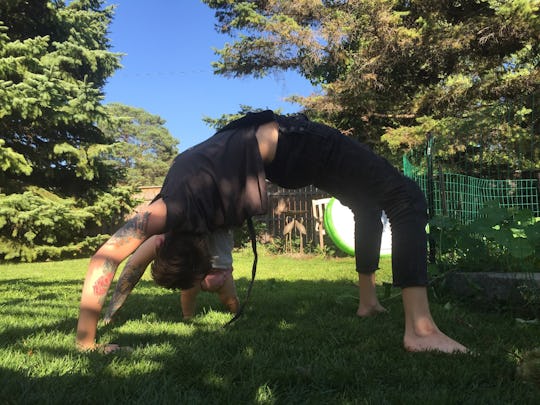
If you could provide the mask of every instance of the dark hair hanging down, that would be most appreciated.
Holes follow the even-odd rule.
[[[194,286],[195,282],[204,278],[207,273],[211,270],[211,262],[207,244],[207,240],[204,235],[191,233],[168,233],[165,237],[164,243],[157,251],[157,255],[154,261],[151,269],[152,277],[157,284],[168,289],[188,289]]]

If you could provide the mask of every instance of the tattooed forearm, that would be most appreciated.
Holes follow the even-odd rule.
[[[128,261],[119,279],[112,299],[107,311],[106,319],[110,319],[123,304],[135,286],[142,276],[146,268],[145,266],[139,265],[132,265],[130,261]]]
[[[128,262],[118,282],[119,284],[118,290],[122,293],[129,293],[134,288],[135,284],[139,281],[143,274],[145,270],[145,266],[136,265],[132,265]]]
[[[106,260],[103,264],[100,269],[96,269],[95,271],[101,270],[101,274],[94,283],[92,287],[94,293],[98,298],[99,303],[102,304],[104,303],[107,292],[111,282],[114,276],[116,268],[116,264],[110,260]]]
[[[133,238],[141,240],[145,239],[147,235],[147,230],[148,222],[150,215],[149,211],[144,213],[135,215],[135,216],[127,221],[125,225],[116,232],[109,240],[107,244],[117,247],[121,246],[129,242]]]

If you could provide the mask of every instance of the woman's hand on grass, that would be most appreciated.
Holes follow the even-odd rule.
[[[99,344],[95,343],[90,346],[83,346],[79,344],[77,345],[79,350],[83,352],[92,352],[96,351],[104,354],[108,354],[122,350],[133,351],[129,346],[122,347],[117,344]]]

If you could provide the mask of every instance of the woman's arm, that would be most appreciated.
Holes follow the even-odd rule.
[[[123,304],[144,273],[149,264],[153,261],[156,256],[156,244],[161,235],[154,235],[142,243],[128,260],[117,282],[114,294],[108,307],[104,320],[108,324],[114,315]]]
[[[140,244],[150,236],[163,232],[165,228],[166,206],[161,199],[147,207],[144,213],[139,213],[129,220],[92,256],[86,276],[82,292],[76,338],[77,345],[84,350],[90,350],[97,347],[95,341],[98,320],[106,295],[119,263],[126,259]]]

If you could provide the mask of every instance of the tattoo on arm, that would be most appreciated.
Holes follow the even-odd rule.
[[[101,276],[97,279],[92,287],[94,294],[98,297],[98,301],[102,304],[104,303],[107,292],[115,273],[116,266],[114,262],[110,260],[106,260],[101,268]]]
[[[139,265],[132,265],[129,260],[128,261],[119,279],[112,299],[107,311],[107,317],[111,318],[123,304],[135,286],[142,276],[146,268],[145,266]]]
[[[150,213],[145,211],[144,213],[135,215],[135,216],[127,221],[124,226],[117,231],[109,240],[107,243],[112,245],[115,247],[119,247],[129,242],[133,238],[141,240],[145,239],[147,235],[148,219],[149,221]]]
[[[126,268],[122,274],[119,280],[119,292],[124,293],[129,293],[133,289],[135,285],[140,279],[145,271],[145,267],[138,265],[133,266],[129,262],[126,264]]]
[[[150,212],[145,212],[141,214],[137,214],[126,222],[105,244],[110,249],[118,249],[130,243],[135,239],[141,241],[146,239],[147,235]],[[115,273],[117,266],[112,260],[107,259],[100,268],[94,271],[101,271],[101,275],[97,279],[92,287],[95,297],[96,295],[101,306],[105,301],[107,292]]]

